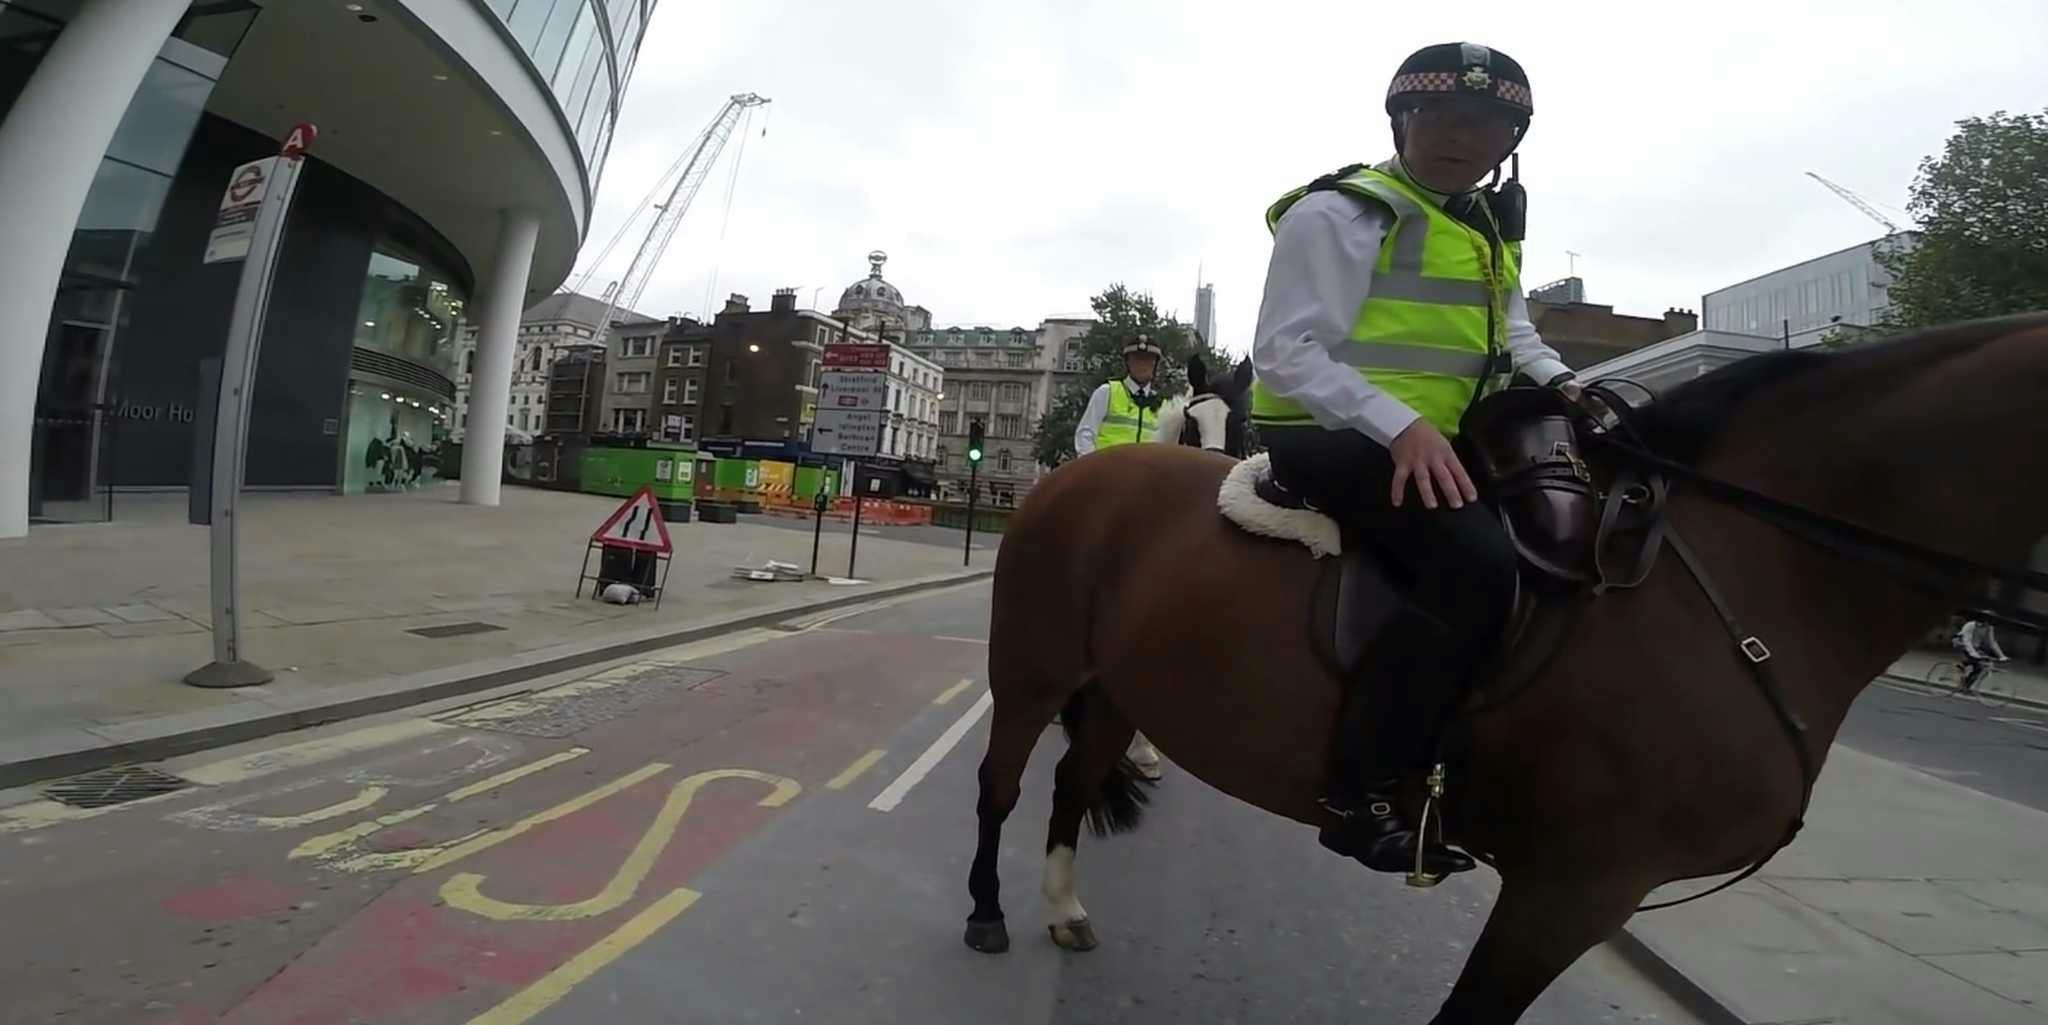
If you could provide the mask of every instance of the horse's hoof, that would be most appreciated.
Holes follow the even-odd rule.
[[[971,949],[981,953],[998,954],[1006,952],[1009,948],[1010,942],[1004,920],[998,919],[987,922],[968,921],[963,942]]]
[[[1068,922],[1049,925],[1052,940],[1061,948],[1072,951],[1083,952],[1095,949],[1099,942],[1090,923],[1085,917]]]

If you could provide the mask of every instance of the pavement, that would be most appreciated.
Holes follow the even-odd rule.
[[[550,677],[543,689],[485,695],[170,761],[156,767],[189,787],[106,809],[78,809],[25,792],[1,795],[0,901],[20,927],[0,930],[0,984],[11,1020],[132,1025],[715,1023],[1080,1023],[1425,1022],[1443,997],[1479,929],[1494,883],[1478,873],[1420,892],[1321,851],[1309,830],[1246,807],[1170,769],[1139,832],[1081,844],[1079,882],[1103,946],[1084,955],[1059,951],[1035,923],[1057,731],[1038,747],[1000,859],[1015,948],[995,958],[962,946],[967,864],[974,846],[974,769],[985,746],[987,584],[979,583],[791,620]],[[1524,1019],[1541,1025],[1699,1022],[1615,950],[1601,947],[1573,966]]]
[[[1636,916],[1628,930],[1738,1020],[1751,1023],[1891,1025],[2039,1025],[2048,1019],[2048,799],[2048,717],[2030,709],[1879,684],[1859,698],[1824,768],[1802,834],[1756,877],[1728,891],[1686,906]]]
[[[276,671],[276,681],[259,687],[209,691],[182,684],[185,673],[211,660],[208,530],[185,523],[183,495],[124,496],[115,523],[33,527],[27,539],[0,540],[0,787],[125,761],[145,760],[463,692],[592,661],[614,650],[684,641],[820,602],[842,602],[906,587],[931,586],[992,568],[997,537],[976,546],[975,567],[964,571],[958,533],[928,528],[863,529],[854,579],[767,583],[730,580],[731,567],[774,559],[809,567],[813,537],[762,517],[731,524],[672,524],[675,553],[660,606],[610,606],[575,593],[588,536],[620,501],[613,498],[508,487],[496,509],[458,505],[453,483],[414,493],[354,496],[255,494],[244,497],[241,560],[244,657]],[[822,574],[846,572],[851,538],[846,525],[826,523],[819,547]]]

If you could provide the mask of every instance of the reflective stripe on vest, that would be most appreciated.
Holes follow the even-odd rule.
[[[1096,439],[1096,450],[1145,441],[1147,432],[1156,428],[1156,413],[1138,406],[1122,379],[1108,381],[1109,395],[1108,413],[1098,428]]]
[[[1336,189],[1379,203],[1396,216],[1383,241],[1368,294],[1346,339],[1325,342],[1335,360],[1356,369],[1372,383],[1409,406],[1448,436],[1456,433],[1459,418],[1482,383],[1490,351],[1504,344],[1506,298],[1518,285],[1519,246],[1505,246],[1499,275],[1494,274],[1486,236],[1457,220],[1399,178],[1368,167],[1335,182]],[[1260,382],[1253,390],[1253,420],[1269,424],[1309,424],[1315,422],[1299,404],[1279,396]],[[1268,227],[1275,230],[1283,213],[1309,191],[1306,187],[1287,194],[1268,211]]]

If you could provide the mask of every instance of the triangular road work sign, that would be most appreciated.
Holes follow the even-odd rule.
[[[673,548],[660,508],[651,487],[644,487],[611,514],[591,536],[591,541],[609,547],[619,547],[670,554]]]

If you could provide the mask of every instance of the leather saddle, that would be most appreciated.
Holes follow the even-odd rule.
[[[1497,512],[1520,557],[1512,611],[1500,636],[1462,638],[1491,652],[1467,698],[1467,709],[1504,702],[1522,691],[1542,670],[1590,597],[1613,589],[1633,587],[1648,575],[1661,545],[1662,483],[1622,471],[1603,471],[1584,460],[1577,436],[1588,417],[1552,388],[1516,387],[1497,392],[1476,403],[1462,421],[1458,446],[1486,505]],[[1351,678],[1381,630],[1405,602],[1408,588],[1387,566],[1374,539],[1346,530],[1339,557],[1322,560],[1312,603],[1311,644],[1328,669],[1341,679]],[[1253,487],[1259,500],[1284,509],[1309,508],[1265,476]]]

